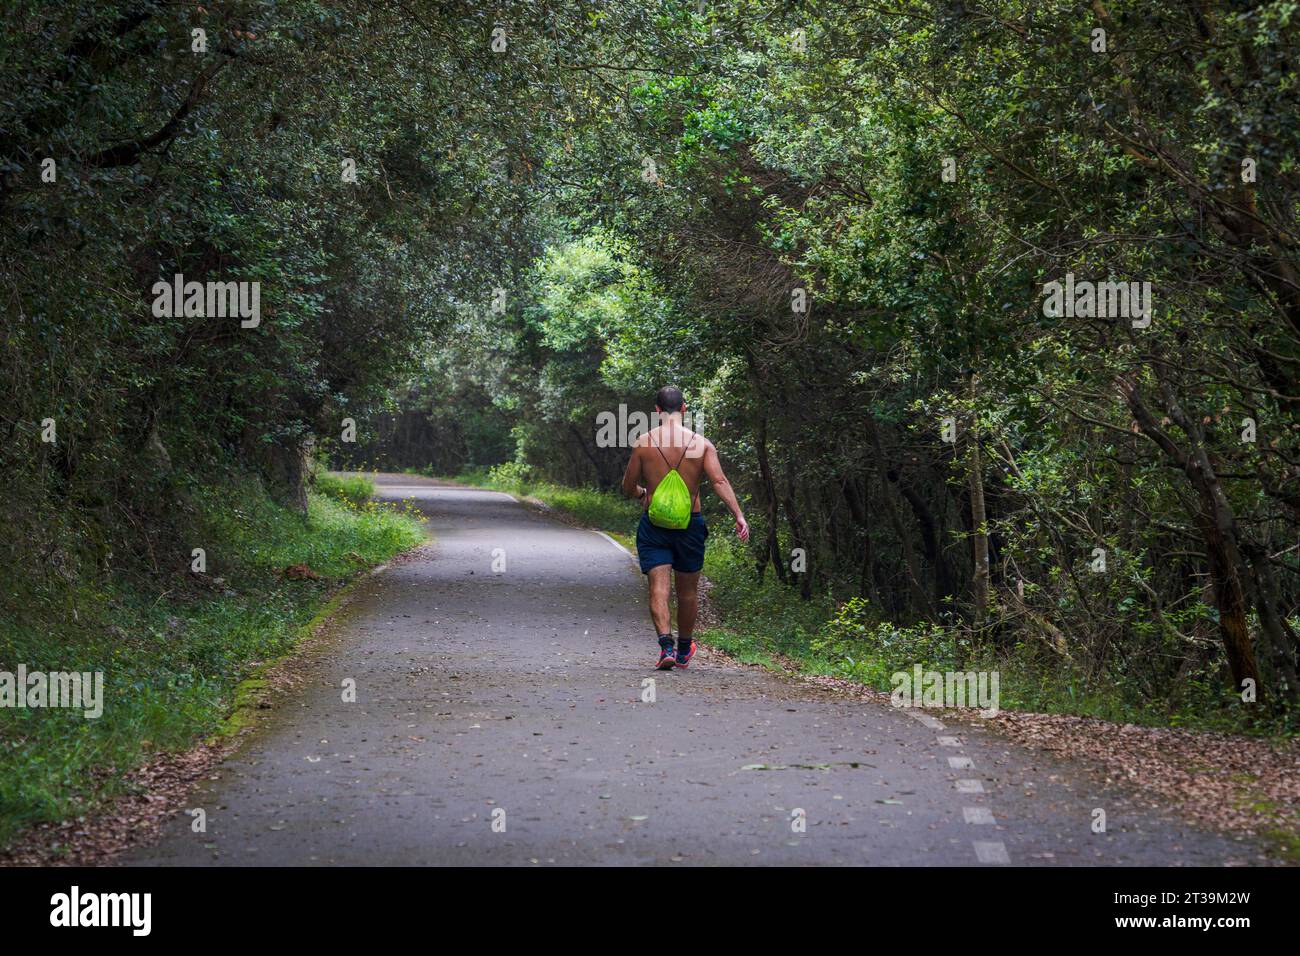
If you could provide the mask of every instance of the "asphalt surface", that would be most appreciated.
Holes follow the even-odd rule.
[[[724,661],[704,647],[687,671],[653,671],[657,650],[635,561],[611,539],[557,521],[501,493],[450,487],[402,474],[378,478],[382,498],[411,499],[428,517],[435,544],[365,580],[304,663],[306,681],[270,714],[187,803],[206,812],[207,832],[193,833],[190,816],[177,813],[158,842],[123,859],[133,865],[443,864],[786,865],[1202,865],[1250,861],[1251,846],[1152,813],[1127,793],[1104,786],[1082,769],[1021,748],[976,721],[948,724]],[[1095,807],[1107,811],[1107,833],[1092,833]],[[345,680],[356,681],[356,703],[343,702]],[[654,679],[654,702],[644,701],[647,678]]]

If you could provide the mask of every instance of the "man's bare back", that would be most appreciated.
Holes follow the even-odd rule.
[[[672,468],[676,469],[691,493],[693,511],[700,511],[699,490],[705,462],[709,452],[716,458],[716,450],[711,442],[698,433],[691,431],[671,417],[668,422],[639,437],[634,447],[633,459],[639,466],[643,482],[648,491],[643,500],[643,505],[647,507],[655,489]]]
[[[700,512],[700,486],[702,477],[707,477],[714,490],[736,518],[736,533],[744,540],[748,540],[748,528],[734,493],[723,471],[716,448],[710,440],[682,425],[680,413],[665,415],[663,424],[642,435],[635,443],[623,483],[623,491],[631,497],[640,497],[643,508],[647,508],[659,483],[675,468],[691,493],[693,512]]]

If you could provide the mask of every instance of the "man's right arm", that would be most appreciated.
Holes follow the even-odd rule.
[[[639,500],[644,497],[646,490],[640,483],[642,476],[642,470],[637,448],[634,446],[622,482],[622,491],[628,496]]]

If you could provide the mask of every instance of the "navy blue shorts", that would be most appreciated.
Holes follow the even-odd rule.
[[[637,529],[636,542],[641,571],[645,575],[653,567],[670,564],[675,571],[685,573],[699,572],[703,565],[708,528],[700,512],[693,512],[687,527],[680,530],[660,528],[649,521],[648,514],[643,513]]]

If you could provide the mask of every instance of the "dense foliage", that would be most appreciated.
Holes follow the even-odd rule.
[[[167,497],[179,473],[242,462],[293,488],[305,442],[331,442],[350,459],[451,469],[511,460],[540,479],[613,486],[626,451],[597,444],[597,417],[622,405],[645,412],[654,388],[672,379],[699,411],[755,521],[752,565],[809,597],[864,598],[877,620],[958,628],[980,649],[1020,654],[1155,698],[1197,682],[1228,707],[1251,680],[1270,709],[1295,696],[1300,593],[1300,260],[1297,246],[1298,14],[1289,2],[924,2],[499,4],[380,3],[50,4],[20,1],[7,7],[0,59],[6,325],[4,466],[13,479],[5,562],[35,551],[52,567],[99,561],[156,533],[164,553]],[[152,317],[149,287],[173,275],[262,281],[263,323]],[[1050,284],[1136,283],[1125,312],[1115,292],[1053,307]],[[344,417],[357,420],[359,445],[338,442]],[[190,54],[190,29],[207,29],[208,53]],[[58,183],[41,182],[42,158],[56,159]],[[339,181],[346,157],[357,159],[358,183]],[[45,418],[58,423],[58,444],[40,442]]]
[[[6,3],[0,51],[0,208],[5,224],[0,243],[6,310],[2,463],[9,482],[0,560],[21,568],[30,554],[73,576],[137,552],[158,571],[188,562],[169,524],[180,479],[236,467],[256,468],[275,492],[302,508],[305,455],[311,443],[340,438],[350,418],[360,425],[456,312],[448,303],[487,295],[520,253],[503,245],[501,235],[527,236],[528,211],[517,165],[529,118],[547,97],[516,73],[491,74],[475,59],[487,14],[451,10],[426,30],[412,11],[329,3],[220,3],[209,6],[155,2],[60,4]],[[180,274],[186,282],[258,282],[261,322],[232,317],[157,315],[154,285]]]

